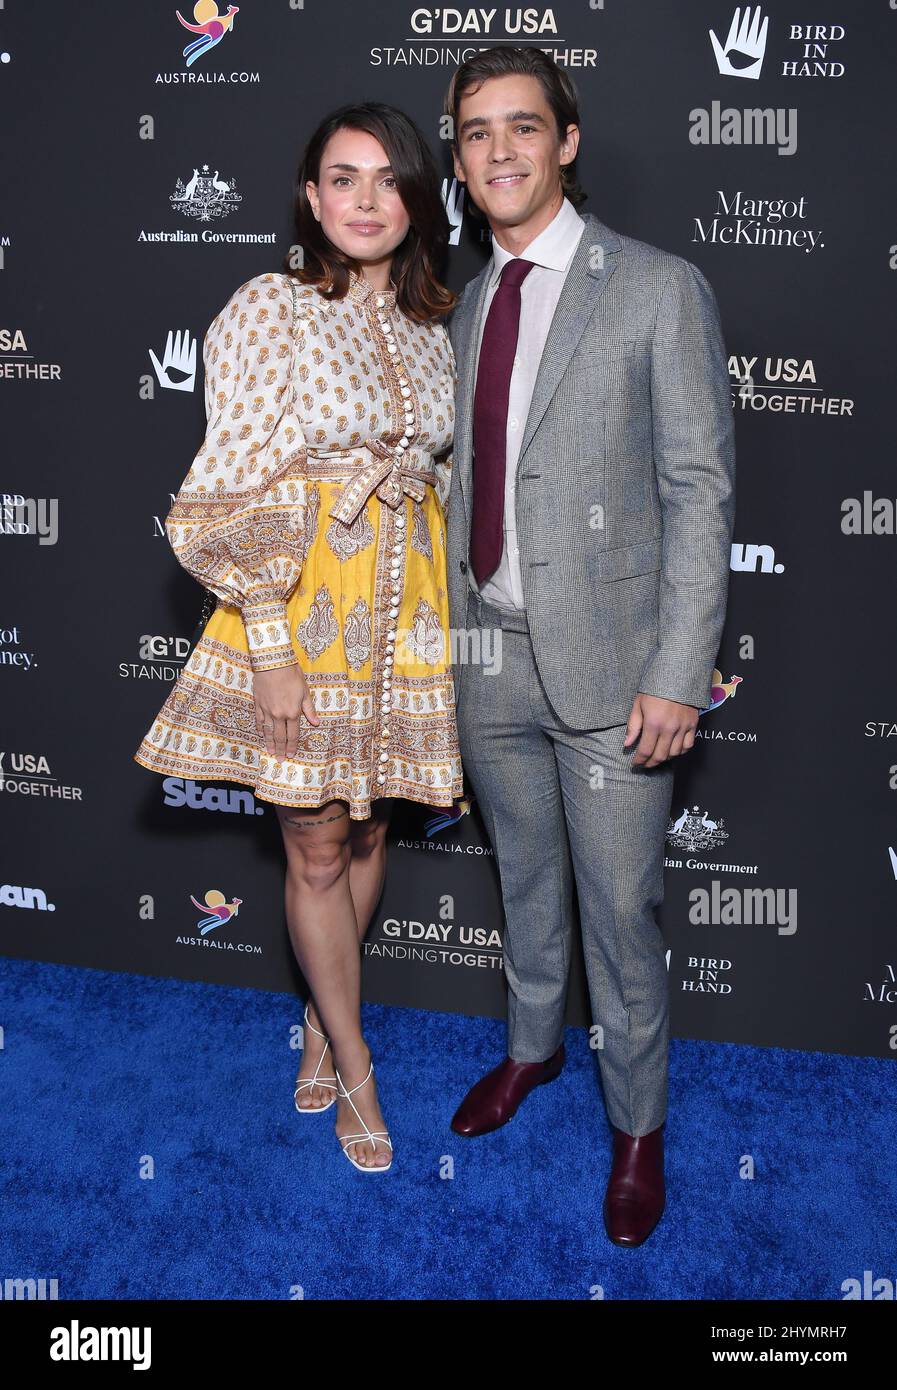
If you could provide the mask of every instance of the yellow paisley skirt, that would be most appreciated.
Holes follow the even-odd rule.
[[[396,509],[372,492],[351,525],[327,516],[343,487],[342,481],[319,479],[306,481],[306,532],[312,535],[299,581],[286,603],[293,646],[321,722],[315,727],[302,715],[297,758],[280,760],[265,750],[256,732],[251,670],[244,624],[239,607],[219,602],[152,725],[133,756],[140,765],[169,777],[199,781],[232,781],[251,787],[258,799],[291,807],[317,807],[335,798],[347,801],[351,819],[367,819],[374,798],[401,797],[436,807],[450,806],[463,795],[463,775],[456,731],[446,578],[445,515],[434,485],[426,485],[422,502],[404,492]]]

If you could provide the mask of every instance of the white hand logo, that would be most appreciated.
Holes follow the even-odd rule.
[[[163,360],[161,364],[153,349],[148,350],[160,385],[165,388],[193,392],[195,383],[197,347],[197,340],[186,330],[175,334],[168,333]],[[184,375],[179,380],[177,375],[172,378],[172,373]]]
[[[464,185],[452,178],[450,193],[448,179],[444,179],[442,186],[442,196],[452,230],[450,234],[449,245],[459,245],[463,214]]]
[[[742,21],[740,8],[736,8],[724,47],[720,43],[713,30],[709,30],[720,74],[737,77],[758,79],[764,58],[769,19],[765,18],[760,25],[761,7],[757,5],[752,20],[750,7],[746,6]],[[742,63],[741,67],[733,66],[733,60]]]

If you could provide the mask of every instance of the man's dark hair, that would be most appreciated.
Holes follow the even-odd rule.
[[[496,46],[476,53],[458,67],[448,87],[443,112],[451,118],[452,148],[458,154],[458,113],[462,97],[480,86],[487,79],[511,75],[533,76],[540,82],[548,104],[554,116],[559,142],[564,141],[569,124],[580,125],[577,91],[567,72],[537,47]],[[560,175],[563,194],[576,208],[589,196],[582,190],[576,175],[576,158],[572,162],[560,168]]]

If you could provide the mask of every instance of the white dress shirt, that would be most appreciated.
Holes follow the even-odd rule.
[[[521,286],[521,304],[517,353],[514,358],[510,383],[506,443],[503,528],[505,541],[498,569],[479,588],[470,566],[468,572],[470,587],[490,603],[503,609],[525,609],[518,550],[515,507],[517,462],[543,348],[571,260],[586,226],[566,196],[554,219],[520,253],[520,258],[535,262]],[[492,238],[492,269],[478,329],[477,364],[486,318],[505,263],[516,257]]]

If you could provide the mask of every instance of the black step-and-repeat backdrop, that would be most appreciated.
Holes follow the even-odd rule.
[[[0,85],[4,94],[0,377],[2,392],[2,835],[0,954],[276,990],[300,987],[283,920],[283,853],[273,809],[242,788],[161,779],[131,759],[188,653],[203,595],[169,550],[162,523],[203,435],[202,337],[239,283],[279,266],[291,239],[292,182],[305,139],[324,113],[354,99],[384,100],[403,107],[424,130],[445,172],[444,197],[455,228],[446,279],[458,291],[483,265],[489,245],[455,181],[441,117],[443,92],[458,63],[475,48],[514,42],[542,47],[570,72],[581,95],[583,205],[615,229],[688,257],[718,293],[730,362],[738,457],[738,501],[729,608],[712,707],[701,715],[696,747],[678,762],[661,921],[669,949],[673,1031],[680,1036],[885,1056],[897,1047],[897,677],[892,618],[897,483],[893,460],[895,242],[893,70],[897,13],[887,0],[785,0],[744,8],[709,0],[565,0],[552,6],[448,8],[326,0],[242,0],[240,5],[9,3],[0,12]],[[386,890],[365,946],[366,998],[474,1015],[502,1016],[501,906],[496,868],[475,802],[444,816],[401,802],[392,829]],[[588,1020],[580,970],[570,993],[570,1021]]]

